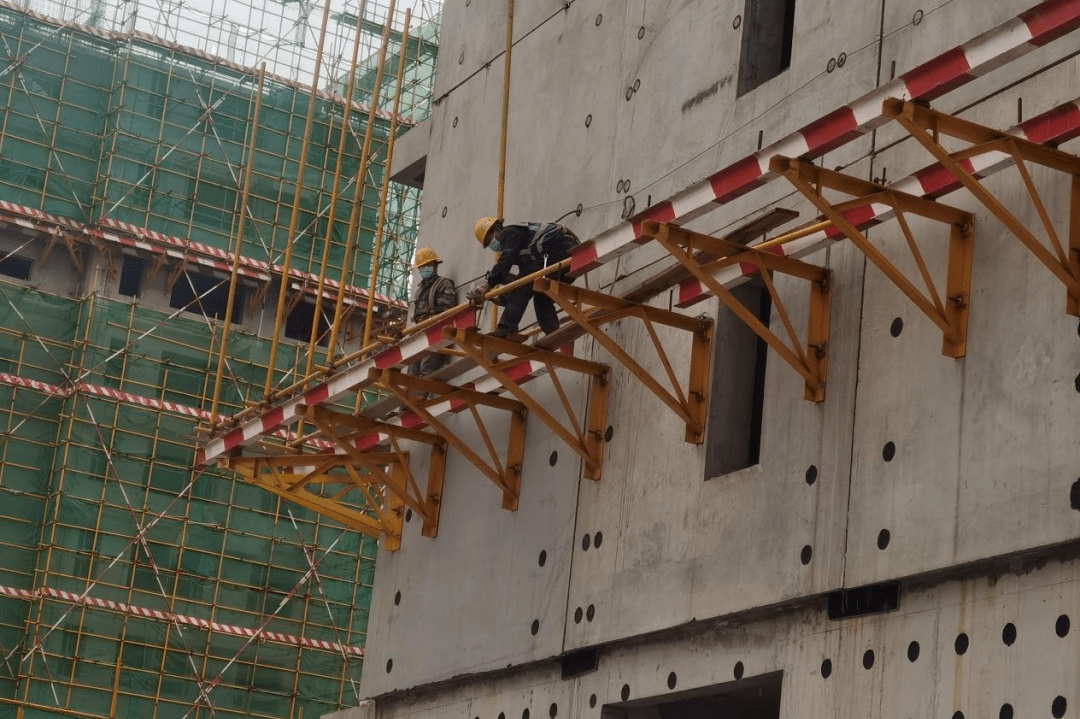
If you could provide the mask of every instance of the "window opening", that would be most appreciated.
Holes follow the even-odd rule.
[[[741,96],[753,90],[788,69],[791,63],[794,23],[795,0],[746,0],[743,18],[743,34],[737,95]]]
[[[311,302],[300,302],[288,316],[285,323],[284,337],[305,343],[310,342],[310,335],[315,313],[315,305]],[[320,313],[317,345],[325,347],[329,340],[330,323],[326,315],[326,308],[324,303],[324,311]]]
[[[730,311],[722,307],[715,327],[710,398],[707,428],[705,478],[709,479],[758,464],[760,455],[768,345]],[[771,314],[771,296],[759,277],[735,289],[732,294],[752,311],[763,324],[769,325]]]
[[[147,261],[137,256],[124,254],[118,289],[119,295],[135,298],[140,297]]]
[[[0,274],[20,280],[29,280],[31,270],[32,260],[28,258],[12,255],[0,260]]]
[[[213,276],[186,270],[184,274],[174,285],[170,300],[170,307],[197,314],[201,314],[216,319],[224,319],[227,308],[229,288],[229,280],[220,280]],[[243,315],[244,286],[237,286],[236,297],[231,322],[235,324],[241,323]]]

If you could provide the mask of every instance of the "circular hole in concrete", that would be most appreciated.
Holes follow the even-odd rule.
[[[575,610],[574,617],[575,624],[580,624],[583,618],[583,608],[579,607]]]
[[[667,681],[667,685],[670,690],[674,690],[677,685],[677,676],[675,672],[671,672],[668,676]]]
[[[1077,392],[1080,392],[1080,374],[1078,374],[1075,380],[1074,385]]]
[[[549,457],[549,464],[552,468],[557,464],[558,458],[558,451],[552,451]]]
[[[591,114],[588,114],[585,120],[585,124],[586,128],[590,128],[593,119]]]
[[[500,712],[498,718],[499,719],[507,719],[505,718],[505,714],[504,712]]]
[[[952,715],[952,719],[965,719],[963,712],[959,711],[957,711]]]
[[[452,123],[452,127],[456,128],[458,125],[459,119],[456,115],[453,119]]]
[[[534,619],[531,625],[530,630],[532,636],[536,636],[539,630],[540,624],[539,620]]]
[[[529,719],[530,715],[530,710],[527,708],[525,708],[522,713],[522,719]]]
[[[444,206],[441,211],[441,215],[444,219],[447,216],[448,208]]]
[[[1064,716],[1067,709],[1067,699],[1063,696],[1059,695],[1054,698],[1051,706],[1052,716],[1056,719],[1060,719]]]
[[[888,529],[881,529],[877,538],[877,545],[880,550],[885,550],[888,546],[890,541],[891,535]]]
[[[884,461],[889,462],[895,457],[896,449],[895,442],[889,441],[883,446],[882,454]]]
[[[549,715],[550,719],[554,719],[558,713],[558,707],[556,703],[552,703],[549,708]]]
[[[868,649],[863,653],[862,663],[865,669],[869,670],[873,667],[875,660],[875,655],[872,649]]]
[[[805,476],[805,480],[808,486],[812,486],[817,480],[818,476],[818,468],[814,465],[810,465],[806,471]]]
[[[832,664],[831,659],[826,658],[822,662],[820,670],[821,675],[823,679],[827,679],[831,676],[832,670]]]
[[[920,652],[920,645],[916,640],[909,643],[907,650],[907,657],[910,662],[914,663],[919,658]]]
[[[628,86],[626,90],[625,97],[626,101],[630,101],[634,93],[633,86]],[[1078,384],[1080,384],[1080,378],[1078,378]]]
[[[621,695],[620,693],[621,698],[624,702],[628,700],[630,695],[630,688],[628,684],[624,684],[621,690]]]
[[[603,540],[603,535],[601,531],[597,531],[594,535],[593,541],[593,545],[595,549],[599,549]]]
[[[734,665],[733,671],[733,675],[736,680],[741,680],[744,674],[744,664],[740,661]]]
[[[387,660],[386,665],[386,673],[390,673],[392,670],[393,665],[393,661],[392,658]]]
[[[581,543],[582,551],[587,551],[590,547],[590,535],[588,534],[583,535]]]
[[[603,20],[603,18],[602,14],[598,14],[595,20],[595,24],[598,28],[600,26]]]
[[[546,563],[547,555],[546,550],[541,550],[538,560],[538,564],[540,567],[544,567]]]
[[[597,702],[597,698],[595,694],[591,694],[589,700],[589,704],[590,708],[595,708]]]
[[[999,719],[1013,719],[1014,713],[1012,705],[1008,703],[1004,703],[1001,707],[999,711]]]
[[[813,551],[811,545],[806,545],[802,548],[800,556],[800,560],[803,565],[808,565],[812,559]]]
[[[593,621],[595,614],[595,606],[591,604],[586,608],[586,620],[589,622]]]
[[[399,606],[401,598],[401,593],[402,592],[398,591],[395,593],[394,602],[395,606]]]
[[[464,52],[462,51],[459,56],[459,65],[462,65],[464,61]]]
[[[638,31],[637,36],[639,40],[643,39],[645,35],[646,31],[644,26],[641,26]]]
[[[732,24],[734,29],[738,29],[741,25],[741,19],[742,21],[741,15],[736,15],[734,19]]]
[[[406,510],[405,518],[405,522],[410,522],[412,517],[412,512],[411,508]]]
[[[922,22],[924,15],[923,9],[918,9],[913,15],[912,24],[917,26]]]
[[[967,633],[960,633],[956,638],[954,642],[954,649],[957,655],[963,655],[968,651],[969,645],[969,639]]]
[[[632,87],[635,93],[640,89],[640,80],[638,77],[634,82]],[[629,179],[626,182],[626,188],[629,192]]]
[[[1058,637],[1063,638],[1067,636],[1070,630],[1071,622],[1068,615],[1063,614],[1057,618],[1055,626],[1055,631]]]
[[[1017,635],[1017,631],[1015,625],[1012,623],[1008,623],[1003,627],[1002,634],[1002,641],[1007,646],[1011,646],[1016,641]]]
[[[604,438],[606,442],[610,442],[613,436],[614,431],[613,426],[609,425],[605,431]]]
[[[1079,479],[1071,485],[1070,494],[1070,505],[1072,509],[1080,511],[1080,479]]]
[[[902,318],[896,317],[892,322],[890,326],[890,332],[891,336],[895,338],[900,336],[903,330],[904,323]]]

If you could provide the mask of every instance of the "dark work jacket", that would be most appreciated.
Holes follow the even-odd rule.
[[[511,271],[516,265],[521,275],[531,274],[541,269],[547,264],[551,264],[561,261],[569,256],[569,250],[578,243],[577,238],[569,231],[560,225],[549,223],[515,223],[504,225],[492,238],[500,243],[500,254],[495,264],[487,275],[487,284],[492,287],[513,281],[516,277]]]
[[[418,322],[452,308],[457,304],[456,290],[453,281],[437,274],[422,280],[417,290],[414,303],[413,321]]]

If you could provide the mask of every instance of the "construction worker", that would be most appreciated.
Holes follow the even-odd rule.
[[[413,264],[421,278],[414,297],[413,322],[418,323],[452,308],[458,305],[455,284],[450,278],[438,274],[438,266],[442,261],[434,249],[427,247],[418,250]],[[435,371],[446,363],[448,356],[432,352],[414,366],[414,374],[425,375]]]
[[[547,266],[565,260],[579,241],[575,234],[561,225],[553,223],[505,223],[501,218],[483,217],[476,223],[474,234],[483,246],[498,253],[496,263],[487,274],[486,283],[474,290],[470,297],[481,297],[493,287],[511,282],[519,277],[531,274]],[[559,328],[558,312],[552,299],[545,294],[534,292],[532,284],[528,283],[512,291],[506,299],[504,311],[493,334],[502,338],[518,332],[518,326],[531,298],[538,323],[546,335]],[[565,281],[565,271],[561,270],[549,276],[553,281]],[[510,272],[515,265],[520,272],[516,276]]]

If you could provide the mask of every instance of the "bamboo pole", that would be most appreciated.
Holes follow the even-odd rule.
[[[342,275],[340,279],[327,357],[327,366],[334,367],[334,355],[341,324],[345,293],[349,277],[349,270],[356,244],[356,238],[366,185],[367,167],[369,163],[372,139],[389,41],[396,0],[390,0],[386,23],[384,29],[378,57],[375,82],[373,90],[356,184],[354,202],[347,232],[346,248],[342,266]],[[366,298],[369,304],[375,300],[371,295]]]
[[[384,229],[392,163],[396,137],[397,123],[401,97],[411,21],[411,9],[406,9],[405,26],[402,33],[402,43],[399,55],[399,61],[389,134],[387,142],[387,152],[376,229],[376,234],[370,276],[362,346],[367,346],[370,342],[374,305],[372,298],[376,296],[376,292],[380,257],[385,230]]]
[[[276,355],[282,327],[285,302],[289,284],[289,277],[295,233],[299,222],[301,200],[317,99],[323,51],[330,9],[330,0],[324,0],[324,10],[317,47],[309,105],[306,120],[291,217],[286,238],[287,244],[283,263],[268,365],[264,388],[264,399],[270,399],[276,362]]]
[[[315,357],[325,283],[339,193],[343,161],[349,134],[353,95],[355,86],[360,45],[363,34],[363,19],[366,8],[366,0],[361,0],[345,98],[340,136],[338,145],[326,231],[315,300],[312,326],[309,341],[308,353],[304,377],[309,377],[312,372]],[[345,269],[343,265],[340,279],[344,281]]]
[[[266,66],[264,61],[260,67],[248,154],[240,205],[240,216],[237,226],[235,242],[230,242],[234,253],[230,276],[230,284],[223,329],[215,378],[210,413],[210,427],[217,425],[217,414],[225,365],[225,360],[233,315],[238,282],[238,273],[242,249],[252,177],[254,173],[257,134],[259,129]]]

